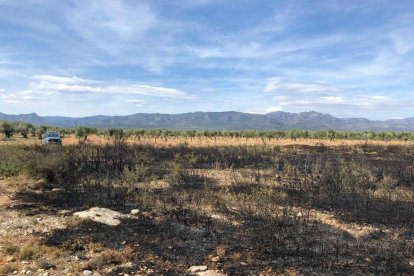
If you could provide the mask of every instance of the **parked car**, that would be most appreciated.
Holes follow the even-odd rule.
[[[43,140],[45,144],[61,144],[62,142],[61,135],[60,137],[59,133],[53,132],[48,132],[44,135],[44,139]]]

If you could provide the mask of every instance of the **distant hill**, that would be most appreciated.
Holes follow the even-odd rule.
[[[0,112],[0,120],[11,121],[27,122],[36,125],[42,125],[49,124],[49,122],[45,119],[39,116],[35,113],[25,114],[15,115],[11,115],[5,114]]]
[[[81,118],[77,118],[57,116],[39,116],[34,113],[29,114],[11,115],[0,113],[0,120],[28,122],[37,125],[49,125],[65,127],[69,127],[84,126],[102,128],[142,128],[146,129],[155,128],[182,129],[194,129],[241,130],[246,130],[297,129],[318,130],[329,129],[362,131],[367,130],[382,131],[386,130],[403,131],[414,131],[414,118],[396,119],[381,121],[373,121],[363,118],[337,118],[327,114],[319,113],[314,111],[297,113],[279,112],[274,112],[262,115],[230,111],[231,112],[199,112],[178,114],[142,113],[134,114],[126,116],[106,116],[100,115]]]

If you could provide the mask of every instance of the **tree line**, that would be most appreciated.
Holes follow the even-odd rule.
[[[177,138],[183,138],[192,140],[196,138],[204,138],[215,139],[219,138],[242,139],[247,139],[258,138],[264,141],[275,139],[288,139],[295,140],[300,139],[337,140],[366,140],[389,141],[393,140],[404,141],[414,141],[414,132],[384,131],[365,131],[329,130],[319,130],[315,131],[294,129],[288,130],[263,130],[265,131],[251,130],[234,131],[224,130],[182,130],[160,129],[124,129],[116,128],[102,129],[87,127],[64,128],[60,127],[40,126],[35,126],[29,123],[0,121],[0,131],[4,136],[4,138],[9,139],[14,136],[19,135],[24,138],[35,137],[42,140],[43,134],[49,131],[55,131],[62,135],[69,134],[73,134],[81,141],[86,141],[89,135],[93,134],[117,140],[130,138],[139,140],[144,138],[163,139],[165,140]]]

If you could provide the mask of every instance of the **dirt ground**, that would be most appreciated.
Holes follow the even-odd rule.
[[[45,198],[53,198],[59,191],[55,189],[46,189],[36,182],[20,177],[16,179],[0,180],[0,265],[0,275],[144,275],[177,275],[177,273],[166,273],[156,269],[160,267],[167,268],[173,264],[162,262],[156,252],[161,244],[165,254],[177,254],[175,258],[184,258],[177,263],[183,264],[182,273],[190,275],[234,275],[257,274],[259,269],[261,275],[318,275],[323,272],[310,268],[304,270],[294,264],[298,261],[291,259],[292,265],[281,269],[274,269],[275,263],[261,263],[244,256],[249,250],[232,241],[232,227],[238,227],[242,221],[235,220],[230,213],[218,213],[208,209],[208,206],[199,206],[212,220],[224,225],[216,234],[221,235],[219,243],[204,237],[204,226],[196,225],[167,224],[178,232],[187,232],[189,240],[180,245],[168,240],[163,241],[161,233],[165,228],[158,226],[170,218],[162,213],[141,210],[138,216],[131,216],[128,209],[121,210],[128,218],[119,226],[108,226],[86,220],[80,220],[72,215],[80,208],[53,208],[43,205]],[[377,240],[379,235],[386,242],[401,234],[397,229],[389,227],[345,222],[335,217],[333,212],[294,207],[298,217],[304,216],[323,226],[322,231],[333,239],[343,239],[349,247],[356,246],[359,240]],[[225,185],[228,174],[224,172],[218,173],[211,170],[202,173],[215,177]],[[204,272],[191,273],[189,269],[199,265]],[[141,257],[132,262],[127,256],[137,255]],[[352,272],[359,275],[364,274],[364,268]],[[367,272],[371,261],[367,259],[365,261]],[[76,247],[86,247],[80,254]],[[94,262],[105,262],[94,267]],[[150,188],[158,189],[163,187],[158,185]],[[206,257],[206,251],[214,252]],[[282,262],[290,262],[285,257]],[[188,247],[180,250],[180,246]],[[139,254],[136,250],[143,250]],[[141,236],[138,240],[135,235]],[[228,268],[223,270],[223,266]]]

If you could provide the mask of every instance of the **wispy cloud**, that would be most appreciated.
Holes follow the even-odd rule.
[[[67,77],[48,75],[38,75],[31,77],[37,82],[30,82],[27,90],[23,90],[28,94],[52,95],[57,94],[94,94],[137,95],[143,95],[155,97],[177,98],[182,99],[193,99],[194,97],[185,92],[178,89],[156,86],[138,84],[116,85],[106,85],[100,82],[76,77]]]
[[[15,103],[37,101],[49,101],[53,98],[58,98],[65,95],[74,95],[77,97],[82,97],[87,95],[106,96],[127,96],[140,95],[148,97],[169,98],[184,100],[194,100],[196,97],[178,89],[156,86],[137,84],[115,85],[106,85],[102,82],[81,78],[75,76],[69,77],[49,75],[36,75],[30,78],[33,80],[25,89],[6,93],[6,90],[0,90],[0,99],[5,103]],[[146,104],[146,100],[128,99],[124,103],[140,106]]]
[[[131,104],[137,106],[142,106],[146,104],[147,102],[143,100],[137,99],[129,99],[131,100],[126,100],[125,103]]]

